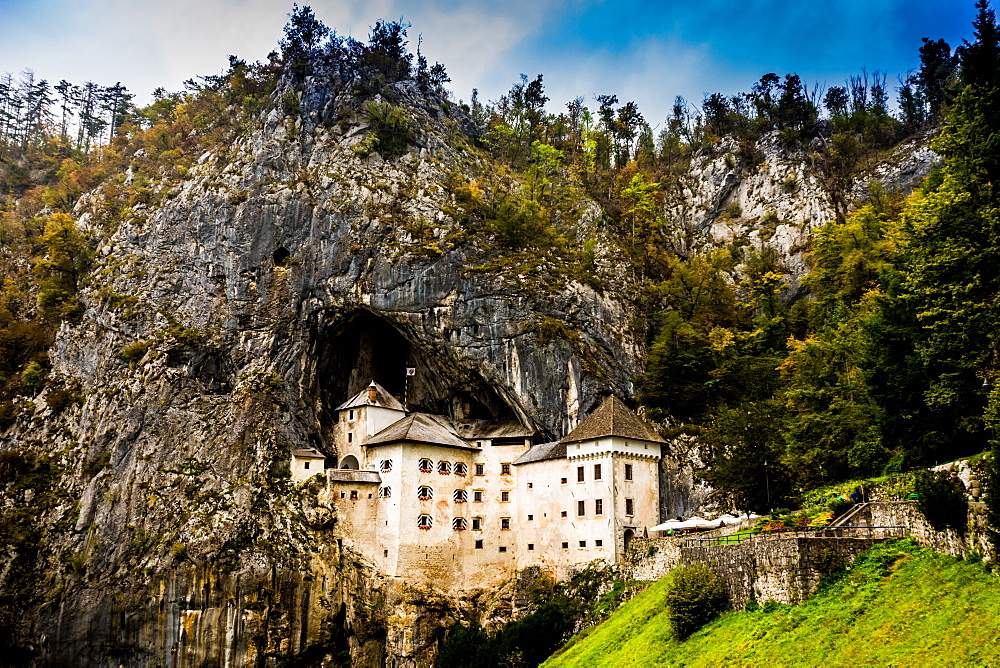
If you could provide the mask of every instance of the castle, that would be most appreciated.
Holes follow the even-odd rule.
[[[292,475],[298,482],[325,472],[326,496],[337,511],[337,537],[387,575],[432,583],[439,589],[460,590],[499,584],[528,566],[538,566],[558,577],[583,564],[597,560],[613,562],[620,558],[631,540],[659,522],[659,463],[663,439],[616,397],[610,396],[560,441],[534,444],[535,432],[516,422],[457,421],[438,415],[407,411],[397,399],[374,382],[337,408],[334,435],[339,461],[336,468],[324,468],[324,455],[313,449],[292,452]]]

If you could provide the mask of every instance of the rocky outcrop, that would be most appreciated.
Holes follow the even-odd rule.
[[[309,446],[335,457],[329,432],[333,407],[374,379],[413,408],[456,417],[516,418],[550,439],[566,434],[607,392],[630,397],[644,347],[630,327],[629,296],[624,289],[599,291],[570,279],[538,286],[518,273],[482,269],[475,243],[456,234],[452,195],[443,185],[451,172],[473,169],[479,157],[468,145],[468,121],[461,112],[404,81],[391,96],[416,129],[406,151],[381,154],[370,143],[371,123],[346,78],[279,86],[270,110],[232,144],[208,149],[180,182],[163,184],[156,206],[135,201],[104,228],[105,201],[98,194],[80,200],[78,220],[102,239],[80,323],[63,325],[50,356],[54,373],[48,389],[19,405],[19,418],[3,436],[0,447],[33,452],[52,478],[5,503],[35,508],[39,542],[0,571],[0,583],[23,614],[3,619],[17,646],[45,665],[430,665],[443,628],[460,616],[496,624],[514,614],[518,603],[510,591],[478,592],[458,601],[381,576],[332,537],[337,515],[320,503],[316,488],[293,486],[286,473],[290,448]],[[778,153],[750,177],[735,176],[722,157],[695,161],[682,198],[691,227],[719,238],[732,233],[763,243],[766,213],[778,216],[770,241],[794,258],[800,241],[826,214],[815,179]],[[670,516],[694,507],[702,498],[674,479],[665,482]],[[78,404],[47,401],[60,384],[80,389]],[[579,224],[596,228],[592,207]],[[595,264],[616,271],[611,254]],[[404,367],[415,366],[417,374],[406,384]],[[292,98],[295,114],[279,111]],[[781,190],[793,176],[798,189]]]
[[[286,474],[290,448],[309,445],[335,457],[329,432],[333,407],[375,379],[414,408],[459,417],[515,417],[550,438],[562,436],[607,392],[629,396],[642,349],[630,335],[625,300],[574,282],[534,292],[504,272],[473,271],[475,246],[448,241],[457,224],[446,213],[452,197],[442,186],[448,174],[477,158],[463,149],[462,115],[406,82],[396,85],[394,101],[419,129],[407,151],[382,157],[367,144],[369,122],[349,86],[314,82],[278,89],[275,100],[298,96],[301,112],[287,116],[273,109],[233,145],[210,148],[180,182],[167,185],[158,206],[135,203],[107,232],[97,223],[105,203],[97,194],[80,201],[78,220],[102,237],[81,323],[62,327],[51,355],[54,378],[80,389],[81,403],[52,409],[46,399],[56,385],[20,407],[20,420],[3,436],[3,448],[28,448],[58,467],[60,500],[43,508],[44,557],[20,583],[30,607],[15,621],[17,643],[45,665],[273,665],[286,664],[429,666],[443,628],[460,614],[484,622],[510,618],[512,597],[487,591],[461,602],[382,578],[333,539],[334,511],[319,504],[315,489],[292,486]],[[416,375],[405,385],[404,367],[416,366]]]
[[[889,154],[844,183],[837,183],[822,167],[821,153],[829,149],[829,140],[818,136],[806,147],[788,147],[776,131],[751,145],[729,138],[695,156],[672,196],[668,211],[677,228],[687,230],[688,243],[749,244],[755,247],[773,249],[783,263],[793,284],[808,271],[806,252],[811,232],[838,216],[837,202],[852,209],[868,198],[872,184],[909,194],[941,159],[928,147],[930,136],[920,136],[902,144]]]

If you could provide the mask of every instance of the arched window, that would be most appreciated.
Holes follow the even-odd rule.
[[[438,473],[442,475],[449,475],[451,472],[451,466],[450,462],[444,461],[438,461]]]
[[[417,524],[418,528],[423,529],[430,529],[433,524],[433,519],[430,515],[422,514],[418,516]]]
[[[452,524],[454,530],[465,530],[467,527],[467,523],[465,518],[458,517],[453,519]]]
[[[433,498],[433,489],[429,486],[419,486],[417,492],[418,500],[429,500]]]
[[[391,497],[391,487],[387,486],[379,487],[378,496],[381,498],[387,498]]]
[[[380,471],[384,472],[388,472],[392,471],[393,462],[392,459],[386,459],[380,461],[380,466],[379,464]]]
[[[453,500],[458,503],[463,503],[467,501],[467,494],[466,490],[460,489],[455,489],[453,495]]]
[[[468,468],[466,463],[457,462],[454,466],[454,474],[460,476],[466,476]]]
[[[419,470],[422,472],[431,472],[433,469],[433,464],[431,460],[426,458],[419,459]]]

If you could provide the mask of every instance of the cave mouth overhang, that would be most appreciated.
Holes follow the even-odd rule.
[[[408,410],[444,415],[456,420],[516,421],[532,429],[539,430],[508,388],[497,387],[468,362],[459,359],[444,340],[425,342],[394,314],[381,314],[367,308],[356,308],[348,311],[330,310],[320,313],[311,329],[311,355],[315,363],[314,387],[321,403],[322,419],[327,425],[335,421],[334,409],[374,380],[407,406]],[[413,375],[407,375],[407,368],[413,368]]]

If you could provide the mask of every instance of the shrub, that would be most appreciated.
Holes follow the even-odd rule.
[[[917,505],[933,528],[939,531],[952,528],[961,534],[965,531],[968,519],[968,506],[963,490],[951,480],[948,474],[943,472],[919,471],[915,481],[915,491],[918,496]]]
[[[110,466],[111,462],[111,456],[109,452],[103,452],[97,456],[85,461],[82,470],[84,475],[88,477],[92,477],[96,475],[104,469]]]
[[[136,342],[123,347],[119,354],[122,359],[131,364],[135,364],[143,358],[154,343],[153,339]]]
[[[835,518],[839,517],[845,513],[854,506],[854,502],[849,499],[839,497],[832,500],[828,505],[829,509],[833,514]]]
[[[704,563],[675,568],[666,596],[669,620],[677,638],[683,640],[730,607],[729,594],[721,577]]]
[[[514,622],[508,624],[497,634],[495,641],[498,652],[510,661],[516,657],[522,665],[533,666],[539,665],[568,639],[572,632],[573,624],[569,602],[559,597],[544,604],[532,613]]]
[[[36,390],[44,384],[47,374],[47,370],[35,361],[30,361],[22,373],[21,378],[22,383],[27,387]]]
[[[440,646],[435,666],[442,668],[456,668],[470,666],[490,665],[495,662],[495,657],[490,656],[493,650],[493,641],[482,628],[475,624],[468,626],[460,624],[454,624],[449,630]]]
[[[386,103],[371,101],[364,104],[364,110],[370,124],[372,136],[376,139],[375,146],[383,157],[391,157],[400,155],[405,152],[407,146],[415,140],[416,136],[414,124],[405,110],[401,107]]]

